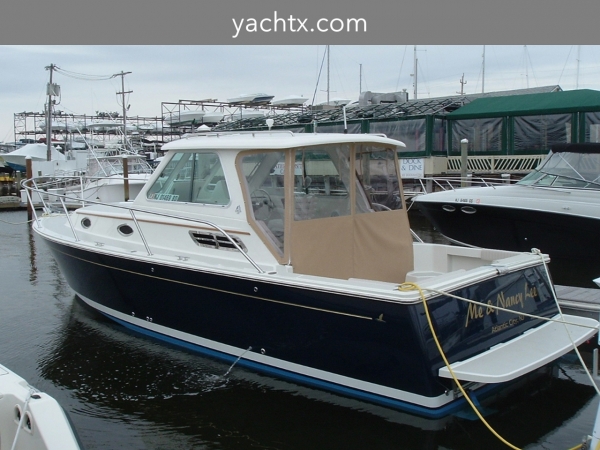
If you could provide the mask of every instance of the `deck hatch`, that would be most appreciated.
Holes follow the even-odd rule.
[[[189,231],[190,235],[196,244],[205,247],[224,250],[237,251],[235,246],[226,236],[221,233],[217,233],[200,231]],[[231,237],[235,242],[243,251],[247,251],[246,247],[240,239],[236,237]]]

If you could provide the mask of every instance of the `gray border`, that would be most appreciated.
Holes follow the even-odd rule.
[[[210,0],[206,1],[178,0],[108,0],[83,2],[79,0],[47,0],[42,2],[29,0],[10,0],[2,6],[0,18],[0,44],[169,44],[200,45],[293,44],[421,44],[597,44],[597,22],[600,15],[600,2],[593,0],[548,3],[540,0],[423,0],[408,2],[393,0],[363,0],[359,3],[337,0],[278,0]],[[335,19],[361,18],[367,22],[367,32],[289,32],[289,26],[285,32],[246,32],[234,39],[235,29],[233,19],[273,19],[276,10],[279,18],[307,19],[307,29],[314,26],[318,18]],[[296,20],[292,28],[301,28]]]

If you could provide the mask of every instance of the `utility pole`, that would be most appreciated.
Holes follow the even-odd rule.
[[[463,89],[465,84],[467,84],[467,81],[464,80],[464,74],[463,72],[461,79],[460,81],[459,79],[460,85],[461,83],[461,88],[460,92],[456,92],[462,95],[464,94],[464,89]]]
[[[134,91],[125,91],[124,84],[124,76],[133,72],[125,72],[121,71],[120,73],[112,75],[114,77],[121,76],[122,88],[121,92],[116,93],[122,95],[123,119],[123,137],[125,148],[127,150],[127,137],[126,118],[126,114],[127,108],[125,100],[125,94],[129,94]]]
[[[58,95],[59,89],[58,85],[53,84],[53,72],[56,67],[53,63],[48,66],[44,68],[50,72],[49,82],[47,86],[47,96],[48,96],[46,108],[46,134],[47,156],[47,161],[51,161],[51,141],[52,119],[52,107],[53,103],[52,96]]]

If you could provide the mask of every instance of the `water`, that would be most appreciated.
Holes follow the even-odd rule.
[[[453,418],[437,421],[426,420],[256,374],[238,366],[219,362],[132,334],[81,304],[65,281],[43,242],[30,231],[24,211],[0,212],[0,251],[3,280],[0,301],[0,362],[58,400],[68,412],[86,449],[309,449],[432,449],[464,450],[508,448],[479,422]],[[528,449],[569,449],[580,443],[583,436],[591,433],[599,401],[578,360],[570,357],[564,360],[557,378],[536,386],[537,391],[521,390],[499,405],[499,411],[488,419],[493,428],[511,444]],[[413,226],[426,241],[440,239],[419,216],[410,218]],[[584,356],[589,359],[589,347]]]

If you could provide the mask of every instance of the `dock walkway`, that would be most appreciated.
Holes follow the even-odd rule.
[[[560,306],[564,313],[568,312],[576,315],[590,317],[598,319],[600,312],[600,288],[587,288],[559,285],[555,285],[556,294]]]

